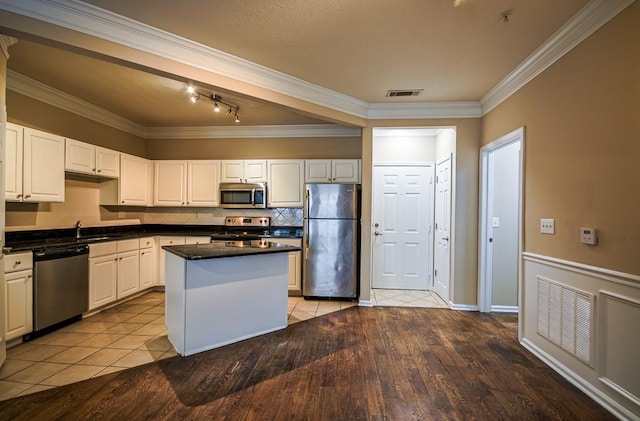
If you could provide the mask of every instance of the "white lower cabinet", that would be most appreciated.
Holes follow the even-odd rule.
[[[157,279],[156,275],[157,271],[156,254],[155,242],[153,238],[142,238],[140,241],[139,260],[140,264],[140,290],[146,289],[156,285]]]
[[[5,328],[4,326],[6,341],[23,335],[29,333],[33,330],[33,288],[32,265],[32,252],[26,253],[8,254],[5,258]]]
[[[294,251],[288,253],[288,287],[289,295],[301,295],[302,291],[301,285],[302,273],[302,251]],[[271,242],[300,247],[302,244],[302,240],[298,238],[279,238],[277,239],[272,239]]]
[[[118,263],[117,296],[117,300],[133,294],[140,290],[140,271],[138,249],[122,253],[118,253]]]
[[[140,272],[139,239],[129,239],[90,245],[89,262],[89,311],[138,292],[140,288]]]
[[[165,267],[166,251],[162,250],[162,246],[175,245],[182,245],[186,244],[185,237],[169,236],[162,236],[158,238],[158,247],[159,251],[158,256],[158,285],[165,286]]]
[[[117,274],[117,262],[116,253],[107,255],[89,258],[89,311],[110,303],[116,300]]]

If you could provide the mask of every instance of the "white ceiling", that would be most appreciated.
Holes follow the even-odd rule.
[[[152,2],[125,0],[86,0],[85,2],[310,83],[369,104],[420,103],[478,101],[522,63],[586,4],[586,0],[383,0],[320,0],[302,3],[298,0],[246,1],[156,0]],[[110,63],[98,58],[22,40],[10,48],[9,69],[109,111],[144,127],[233,126],[233,120],[220,113],[213,116],[209,106],[188,103],[184,90],[187,81],[166,74],[158,75],[118,63]],[[209,86],[228,101],[240,105],[241,126],[266,125],[317,124],[321,121],[298,112]],[[423,89],[423,93],[417,97],[386,98],[388,89]],[[508,21],[504,22],[499,15],[506,10],[512,10]]]

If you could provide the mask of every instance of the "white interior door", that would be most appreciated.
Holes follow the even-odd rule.
[[[435,240],[434,273],[434,291],[447,302],[450,302],[450,279],[451,245],[450,230],[451,232],[451,165],[452,159],[450,155],[436,162],[436,187],[435,210]]]
[[[433,208],[433,167],[426,165],[421,166],[374,166],[373,247],[373,288],[428,290],[431,286],[432,250],[431,231]]]
[[[480,255],[479,264],[479,302],[481,311],[518,312],[518,302],[519,258],[522,247],[522,224],[521,220],[522,210],[522,194],[523,130],[519,129],[481,148],[481,187],[480,204],[481,222],[479,240]]]

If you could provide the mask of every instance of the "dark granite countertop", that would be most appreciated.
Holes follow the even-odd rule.
[[[255,241],[244,241],[222,242],[222,241],[210,243],[187,245],[163,246],[163,249],[187,260],[194,260],[233,257],[272,253],[288,252],[293,251],[301,251],[300,247],[291,246],[272,242],[277,240],[272,239],[268,241],[259,240]]]
[[[224,232],[226,227],[219,225],[182,225],[146,224],[142,225],[109,226],[99,227],[81,227],[81,238],[75,239],[75,228],[20,231],[6,231],[5,236],[5,253],[42,249],[46,247],[56,247],[80,244],[95,244],[95,243],[153,236],[207,236]],[[272,239],[283,238],[302,238],[302,227],[278,226],[271,226],[270,231]]]

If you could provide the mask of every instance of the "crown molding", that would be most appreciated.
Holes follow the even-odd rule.
[[[0,50],[3,55],[4,55],[5,59],[9,59],[9,54],[8,49],[9,47],[17,42],[17,39],[14,38],[6,35],[0,34]]]
[[[369,104],[369,108],[368,119],[394,119],[417,118],[479,118],[482,114],[482,109],[480,103],[475,101],[469,101],[467,102],[445,102],[423,103],[394,103],[390,104],[382,103],[375,103]]]
[[[368,104],[364,101],[316,85],[176,35],[86,3],[72,0],[22,0],[18,2],[10,0],[0,0],[0,8],[15,13],[66,28],[188,65],[215,73],[318,105],[361,117],[366,118]]]
[[[275,126],[218,126],[196,127],[145,127],[97,106],[8,69],[7,74],[7,89],[97,122],[145,139],[190,139],[213,138],[263,138],[286,137],[359,137],[362,131],[358,128],[346,127],[333,124]]]
[[[505,78],[480,99],[483,116],[492,110],[549,67],[572,49],[635,1],[636,0],[592,0],[567,22]]]
[[[117,129],[143,138],[146,137],[146,128],[127,119],[111,112],[42,83],[22,75],[7,68],[7,89],[83,117]]]
[[[320,125],[298,125],[278,126],[274,125],[250,126],[216,126],[194,127],[151,127],[147,129],[147,138],[152,139],[200,139],[223,138],[293,138],[316,137],[359,137],[361,134],[361,129],[330,124]]]

